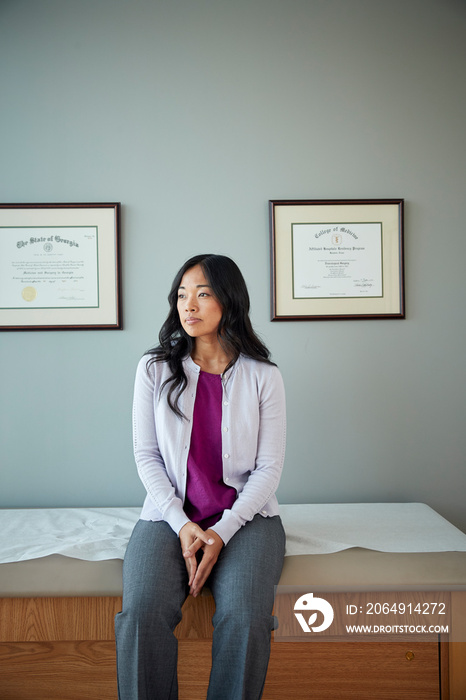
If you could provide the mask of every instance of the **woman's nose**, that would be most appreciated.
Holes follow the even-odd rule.
[[[187,297],[186,300],[186,310],[189,311],[196,309],[196,301],[195,297]]]

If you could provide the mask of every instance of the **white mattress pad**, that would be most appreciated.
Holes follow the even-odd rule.
[[[428,506],[421,503],[365,503],[359,504],[325,504],[281,505],[280,512],[287,537],[287,555],[328,554],[355,547],[378,551],[403,553],[459,551],[466,552],[466,535]],[[25,561],[56,554],[89,561],[123,559],[129,537],[140,513],[140,507],[116,508],[0,509],[0,563]]]
[[[287,554],[280,584],[312,586],[314,591],[389,590],[466,590],[466,536],[425,504],[333,504],[281,505],[281,515],[287,536]],[[64,509],[0,510],[0,597],[67,596],[119,596],[122,589],[122,561],[130,534],[139,516],[140,508],[82,508]]]

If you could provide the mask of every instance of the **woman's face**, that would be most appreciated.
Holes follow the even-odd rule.
[[[186,271],[181,281],[178,293],[177,309],[179,314],[181,325],[188,335],[196,339],[217,340],[217,331],[222,315],[222,308],[211,289],[199,264]]]

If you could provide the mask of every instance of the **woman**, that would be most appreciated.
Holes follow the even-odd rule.
[[[207,582],[217,605],[213,620],[212,664],[208,700],[255,700],[261,697],[269,659],[274,586],[278,584],[284,558],[285,538],[275,495],[283,465],[285,445],[285,400],[283,384],[278,368],[269,360],[269,352],[253,331],[249,317],[249,296],[241,272],[231,259],[218,255],[201,255],[188,260],[176,275],[169,296],[170,311],[159,335],[159,345],[142,358],[137,369],[134,398],[134,451],[138,472],[148,494],[128,546],[123,567],[123,608],[116,618],[119,700],[175,700],[177,696],[177,641],[172,632],[181,618],[181,608],[188,594],[197,596]]]

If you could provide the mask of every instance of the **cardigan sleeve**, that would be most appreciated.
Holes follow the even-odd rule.
[[[276,503],[275,494],[280,480],[284,462],[286,439],[286,406],[285,391],[282,377],[277,367],[263,364],[263,370],[258,376],[257,385],[257,399],[259,407],[259,426],[255,462],[244,485],[231,509],[225,510],[220,520],[212,527],[226,544],[240,527],[259,513],[265,516],[276,514],[278,510],[272,512],[271,502]]]
[[[156,368],[153,362],[147,370],[148,356],[144,356],[140,361],[137,368],[134,390],[133,411],[133,439],[134,455],[139,476],[151,500],[162,516],[177,534],[183,525],[187,523],[189,519],[184,512],[182,500],[177,496],[175,486],[169,478],[164,460],[160,450],[157,432],[164,427],[157,425],[155,410],[155,403],[158,399],[155,377]]]

